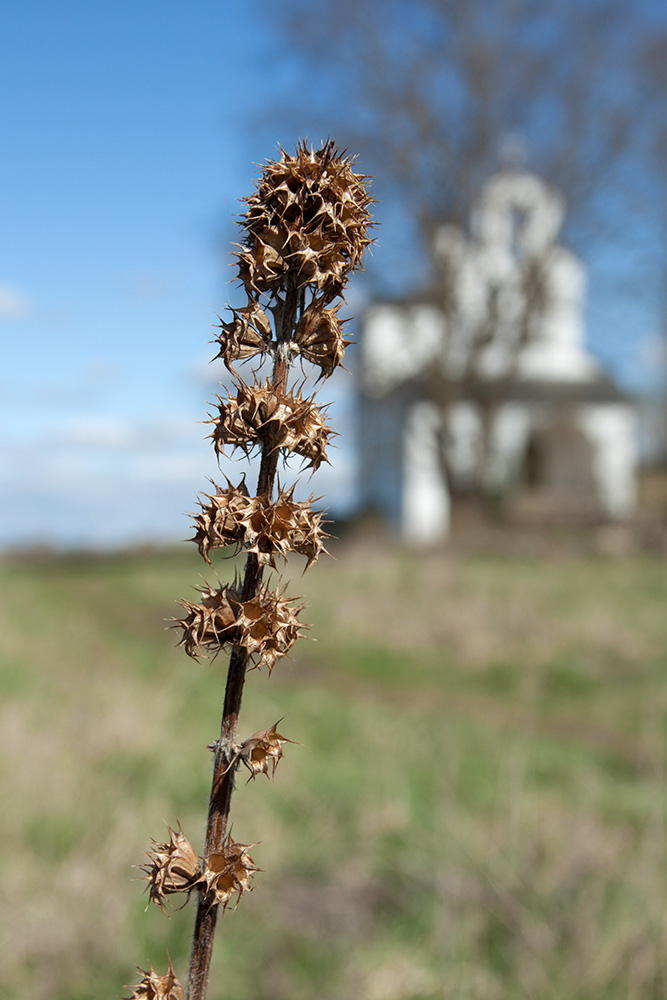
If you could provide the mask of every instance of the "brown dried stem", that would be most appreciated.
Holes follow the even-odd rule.
[[[349,274],[358,266],[369,243],[369,197],[363,178],[329,140],[317,152],[300,142],[294,157],[281,150],[280,160],[267,162],[242,222],[246,234],[238,256],[239,275],[249,302],[221,327],[219,356],[232,374],[235,389],[226,399],[220,398],[212,436],[218,457],[230,450],[260,448],[260,466],[256,497],[250,497],[244,483],[215,491],[195,519],[197,546],[209,564],[209,550],[228,546],[247,553],[243,580],[204,590],[199,604],[182,601],[187,616],[177,621],[186,653],[195,658],[231,647],[219,740],[209,745],[215,756],[203,858],[199,859],[182,831],[169,829],[169,843],[154,841],[145,870],[151,900],[163,909],[168,895],[199,893],[188,985],[188,1000],[205,1000],[219,908],[252,888],[252,876],[258,870],[248,852],[253,845],[237,844],[230,836],[229,814],[236,773],[241,762],[254,776],[274,772],[288,738],[278,734],[277,724],[239,742],[238,723],[247,669],[265,666],[270,673],[277,659],[285,655],[300,635],[299,608],[280,586],[270,589],[263,581],[265,565],[275,569],[275,558],[294,552],[307,556],[309,567],[323,550],[322,514],[310,510],[311,500],[294,501],[294,486],[274,496],[279,458],[297,454],[315,471],[324,460],[332,430],[325,424],[323,408],[301,394],[302,387],[288,389],[290,362],[297,357],[320,369],[320,378],[327,378],[341,363],[346,342],[333,300],[341,295]],[[170,966],[162,977],[151,966],[131,995],[156,1000],[183,1000],[183,991]],[[235,371],[232,363],[270,354],[275,358],[271,379],[249,385]]]
[[[228,820],[236,770],[239,764],[233,749],[237,743],[237,727],[248,663],[248,652],[240,646],[232,650],[229,664],[219,740],[215,745],[214,767],[204,852],[204,857],[221,852],[228,830]],[[211,902],[206,893],[201,893],[198,904],[190,963],[187,1000],[205,1000],[219,905]],[[286,392],[289,367],[288,353],[280,346],[289,344],[296,323],[299,294],[297,278],[289,277],[277,332],[277,345],[271,387],[281,396]],[[275,483],[279,450],[265,443],[262,448],[256,495],[270,501]],[[246,560],[242,590],[242,600],[249,600],[257,594],[262,584],[263,567],[255,553],[249,553]]]

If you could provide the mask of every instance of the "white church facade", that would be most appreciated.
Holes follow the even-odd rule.
[[[376,304],[365,314],[361,336],[361,497],[364,508],[380,510],[409,542],[429,544],[448,536],[452,493],[482,484],[485,492],[506,497],[519,490],[548,498],[556,510],[620,520],[633,515],[636,500],[637,435],[635,410],[585,347],[583,316],[585,273],[580,260],[558,241],[564,215],[563,199],[539,178],[526,172],[504,171],[489,180],[471,220],[469,236],[455,226],[442,227],[436,238],[436,258],[443,289],[428,298]]]

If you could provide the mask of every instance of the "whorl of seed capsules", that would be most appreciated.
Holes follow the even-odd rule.
[[[324,550],[324,541],[328,536],[321,527],[324,514],[312,510],[313,496],[305,501],[294,501],[294,486],[289,490],[280,490],[274,504],[264,497],[250,497],[243,479],[236,488],[229,481],[226,488],[217,486],[215,495],[206,495],[207,502],[200,500],[201,512],[194,516],[196,531],[192,540],[197,544],[200,554],[210,564],[209,552],[213,549],[231,546],[235,555],[240,551],[255,553],[260,564],[276,568],[276,555],[286,559],[291,551],[307,557],[307,570]]]
[[[226,645],[243,649],[257,669],[266,666],[271,673],[277,659],[285,655],[301,635],[302,626],[297,616],[303,607],[291,608],[297,598],[285,598],[277,586],[273,591],[263,585],[250,600],[242,601],[237,590],[227,584],[216,590],[209,587],[202,591],[203,599],[198,605],[185,600],[180,603],[187,613],[185,618],[176,621],[174,626],[183,629],[183,635],[179,644],[184,646],[187,654],[195,659],[212,653],[216,654]]]
[[[371,242],[369,207],[372,201],[366,187],[366,178],[353,172],[354,159],[340,154],[332,140],[316,151],[301,142],[293,156],[282,150],[280,160],[265,163],[255,193],[246,199],[247,209],[240,223],[246,232],[243,247],[238,254],[239,276],[250,299],[282,289],[289,277],[295,277],[300,285],[309,285],[318,292],[325,304],[340,294],[350,272],[360,266],[362,255]]]
[[[234,380],[236,395],[229,391],[227,398],[218,397],[217,415],[211,417],[214,429],[210,436],[218,456],[224,455],[226,447],[239,448],[247,454],[258,444],[267,446],[271,450],[279,448],[308,460],[306,467],[317,470],[322,463],[328,461],[326,451],[329,440],[335,433],[324,423],[323,408],[314,404],[312,397],[304,400],[299,389],[292,392],[278,393],[267,379],[263,384],[256,381],[250,386],[237,376]]]

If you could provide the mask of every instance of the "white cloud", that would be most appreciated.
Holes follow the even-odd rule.
[[[141,456],[148,453],[163,454],[170,451],[196,448],[208,432],[201,433],[201,422],[190,413],[173,413],[162,416],[147,417],[135,421],[111,414],[104,415],[81,411],[62,422],[59,428],[52,428],[53,448],[72,449],[83,455],[86,450],[123,452],[127,456]]]
[[[30,304],[27,296],[18,287],[4,283],[0,283],[0,320],[14,320],[24,318],[28,313],[30,308]]]
[[[0,467],[0,547],[39,541],[64,545],[117,545],[142,540],[172,540],[187,537],[191,526],[184,512],[196,509],[196,496],[211,491],[210,479],[224,486],[225,474],[237,484],[246,470],[251,490],[257,478],[257,458],[249,465],[242,457],[223,459],[219,470],[210,441],[204,439],[201,426],[187,412],[148,416],[139,421],[92,412],[80,412],[62,421],[50,421],[46,439],[43,426],[32,428],[19,440],[3,440]],[[350,435],[329,453],[334,468],[324,465],[312,478],[296,457],[279,475],[284,487],[299,478],[298,496],[305,497],[312,493],[322,497],[322,505],[340,513],[349,510],[354,501],[355,461]]]
[[[131,447],[136,432],[129,423],[120,419],[96,416],[82,417],[70,420],[61,438],[61,444],[77,448],[95,448],[116,450]]]

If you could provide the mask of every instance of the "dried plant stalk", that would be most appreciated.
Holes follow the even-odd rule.
[[[245,234],[238,253],[238,272],[248,303],[220,325],[218,356],[232,374],[233,388],[216,405],[211,436],[218,457],[239,448],[247,455],[259,449],[260,465],[256,496],[250,497],[244,478],[236,488],[229,482],[201,501],[193,540],[207,563],[213,550],[228,547],[247,554],[242,581],[203,590],[200,602],[182,601],[186,615],[174,624],[182,630],[181,644],[194,659],[231,649],[219,739],[209,746],[214,752],[213,777],[204,850],[200,861],[182,831],[169,830],[169,843],[153,845],[145,870],[151,900],[163,909],[166,895],[197,892],[198,902],[188,980],[187,1000],[205,1000],[218,911],[251,890],[256,867],[248,851],[255,845],[238,844],[230,837],[229,814],[236,771],[242,763],[251,775],[274,773],[288,739],[277,732],[278,722],[239,743],[238,721],[247,670],[265,666],[269,672],[301,635],[300,609],[278,584],[272,589],[263,582],[265,570],[276,570],[276,558],[295,552],[306,557],[308,569],[325,549],[321,514],[310,509],[314,499],[295,501],[293,488],[276,490],[278,463],[291,455],[302,457],[305,467],[315,470],[326,460],[332,432],[325,422],[325,410],[289,382],[290,364],[297,358],[317,367],[325,379],[340,365],[347,345],[337,313],[348,275],[359,266],[370,240],[370,200],[365,177],[354,172],[353,163],[329,141],[316,151],[300,142],[293,156],[281,150],[280,159],[266,163],[241,222]],[[184,995],[169,961],[166,975],[160,978],[151,967],[131,996],[176,1000]],[[233,365],[270,356],[274,360],[271,378],[247,383]]]

